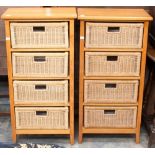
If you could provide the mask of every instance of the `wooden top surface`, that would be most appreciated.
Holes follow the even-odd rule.
[[[5,13],[3,14],[1,18],[3,19],[14,20],[37,20],[59,19],[70,19],[77,18],[76,8],[74,7],[50,7],[46,8],[11,8],[7,9]]]
[[[152,20],[152,17],[143,9],[118,9],[98,8],[78,8],[78,19],[83,20],[102,20],[111,21],[109,20],[116,21],[124,21],[122,20],[131,21],[146,21]]]

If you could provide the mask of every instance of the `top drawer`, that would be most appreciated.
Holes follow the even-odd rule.
[[[66,22],[52,22],[50,23],[12,23],[10,24],[11,30],[11,40],[12,48],[68,48],[68,23]]]
[[[86,40],[85,44],[86,48],[140,48],[142,47],[143,29],[143,24],[141,23],[136,24],[130,23],[95,23],[87,22],[86,25]]]

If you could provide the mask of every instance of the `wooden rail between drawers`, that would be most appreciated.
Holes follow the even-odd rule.
[[[55,107],[63,107],[70,106],[70,103],[65,104],[63,103],[43,103],[39,102],[41,103],[37,103],[31,102],[27,103],[21,102],[17,102],[19,103],[15,103],[15,106],[21,107],[25,107],[23,106],[28,107],[26,106],[31,107],[37,106],[42,107],[52,107],[50,106]]]
[[[96,80],[94,79],[98,80],[102,80],[100,79],[104,80],[105,78],[105,80],[109,79],[110,81],[110,79],[117,80],[122,80],[120,79],[127,80],[139,80],[140,78],[140,76],[136,76],[138,77],[134,76],[136,77],[130,76],[129,77],[123,76],[125,77],[121,76],[116,76],[118,77],[114,76],[113,77],[111,76],[103,76],[105,77],[101,76],[84,76],[83,78],[88,80],[90,80],[88,79],[93,80],[91,79]]]
[[[124,128],[126,129],[121,129],[117,128],[119,129],[115,128],[116,129],[112,128],[84,128],[83,126],[82,131],[84,133],[85,133],[89,134],[87,133],[92,134],[102,134],[100,133],[104,134],[102,133],[107,134],[112,134],[116,133],[121,134],[131,134],[136,133],[136,129],[128,128],[130,129]]]
[[[62,51],[60,52],[66,51],[70,51],[70,48],[45,48],[47,49],[40,48],[36,49],[38,48],[33,48],[29,49],[23,48],[18,49],[16,48],[11,48],[11,52],[58,52]]]
[[[40,80],[44,80],[45,81],[50,79],[53,80],[63,80],[61,79],[65,80],[68,79],[69,81],[70,77],[69,76],[65,77],[15,77],[14,75],[13,80],[37,80],[35,79]]]
[[[109,51],[114,52],[119,52],[117,51],[127,52],[134,52],[132,51],[138,52],[142,52],[143,49],[142,48],[138,49],[132,48],[128,49],[130,48],[125,49],[119,48],[111,48],[113,49],[109,48],[103,48],[105,49],[101,48],[84,48],[84,51],[90,51],[94,52],[92,51],[99,52],[104,52],[102,51],[111,52]]]
[[[16,134],[70,134],[70,129],[66,129],[58,130],[60,129],[56,130],[49,130],[51,129],[47,130],[37,129],[39,130],[33,129],[30,130],[26,129],[28,130],[24,129],[26,130],[17,129],[16,132]]]

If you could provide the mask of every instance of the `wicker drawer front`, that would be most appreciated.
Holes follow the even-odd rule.
[[[138,81],[134,80],[129,81],[123,80],[86,80],[84,84],[84,102],[87,103],[135,103],[137,102],[138,86]]]
[[[61,103],[68,104],[68,81],[66,80],[62,81],[14,81],[13,85],[14,87],[14,97],[15,103],[34,103],[32,104],[39,103]]]
[[[122,23],[95,23],[87,22],[86,25],[86,39],[85,46],[88,48],[129,48],[140,48],[142,47],[143,29],[143,24]]]
[[[101,52],[86,52],[85,57],[85,75],[88,76],[139,76],[140,71],[140,67],[141,53],[136,52],[132,53],[128,52]]]
[[[12,47],[15,48],[68,48],[68,23],[66,22],[53,22],[49,23],[12,23],[10,24],[11,28],[11,37]]]
[[[97,127],[98,128],[104,128],[102,127],[109,128],[135,128],[136,126],[136,122],[137,108],[135,107],[85,107],[84,110],[84,127],[87,128],[93,128]]]
[[[68,52],[64,52],[66,53],[13,53],[12,57],[13,59],[13,76],[22,77],[67,77],[68,73]]]
[[[16,120],[16,129],[68,129],[68,108],[66,107],[61,107],[57,108],[51,107],[42,108],[36,107],[37,108],[31,107],[27,108],[23,107],[17,107],[15,108]]]

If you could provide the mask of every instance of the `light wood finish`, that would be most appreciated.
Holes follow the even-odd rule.
[[[39,8],[11,8],[7,9],[7,11],[2,15],[2,19],[17,20],[39,20],[56,19],[73,19],[77,17],[76,10],[74,7],[57,7],[47,8],[43,8],[37,7]]]
[[[66,134],[70,136],[70,143],[74,145],[74,18],[76,18],[76,9],[73,7],[53,7],[51,8],[16,8],[8,9],[2,16],[3,19],[5,19],[6,38],[7,54],[8,71],[9,83],[10,105],[11,114],[12,136],[13,142],[16,142],[16,136],[19,134]],[[14,95],[13,82],[14,80],[27,81],[35,80],[39,81],[58,80],[68,80],[69,86],[69,97],[68,104],[64,105],[69,108],[69,129],[65,130],[24,130],[26,129],[21,130],[17,130],[16,127],[15,107],[37,107],[35,106],[42,107],[62,107],[60,106],[65,107],[61,103],[58,105],[49,103],[45,105],[42,103],[35,104],[31,103],[27,104],[27,103],[14,104]],[[31,21],[37,22],[41,22],[66,21],[68,22],[69,34],[70,47],[68,48],[59,48],[61,49],[53,48],[54,49],[48,48],[39,48],[33,49],[27,48],[21,48],[17,49],[11,47],[10,32],[10,23],[13,22],[33,22]],[[34,52],[32,53],[37,52],[41,53],[46,52],[64,52],[64,51],[68,52],[68,54],[69,60],[68,58],[69,66],[69,73],[67,77],[55,77],[51,78],[47,77],[44,78],[40,77],[41,78],[35,77],[31,78],[27,77],[13,77],[12,64],[12,53],[15,52],[30,52],[28,53]]]
[[[113,76],[114,77],[110,76],[103,76],[105,77],[101,76],[84,76],[84,79],[91,79],[89,80],[94,79],[94,80],[97,79],[95,80],[106,79],[104,80],[108,79],[119,80],[119,79],[128,80],[128,79],[131,80],[137,79],[137,80],[141,78],[139,76],[135,77],[125,77],[117,76],[119,77]]]
[[[69,36],[70,40],[70,57],[69,55],[70,59],[69,63],[70,69],[70,85],[69,83],[70,91],[70,96],[69,94],[70,100],[70,143],[73,144],[74,144],[74,21],[72,20],[70,20],[69,26],[70,28],[70,32]]]
[[[144,49],[140,48],[139,49],[133,48],[130,49],[126,48],[128,49],[124,48],[125,49],[117,48],[118,49],[114,48],[103,48],[105,49],[101,48],[103,49],[97,48],[84,48],[84,51],[99,52],[104,52],[102,51],[111,52],[120,52],[118,51],[123,52],[134,52],[132,51],[139,52],[140,52]]]
[[[141,119],[142,110],[143,96],[144,87],[145,73],[146,57],[147,49],[148,33],[149,22],[144,22],[144,32],[143,36],[144,34],[143,39],[143,48],[141,62],[142,62],[141,65],[141,73],[140,77],[141,76],[139,88],[139,92],[138,105],[137,121],[136,138],[136,143],[140,143],[140,135]]]
[[[118,104],[114,103],[83,103],[83,105],[90,106],[88,105],[93,106],[135,106],[139,104],[137,103],[130,103],[124,102],[126,103],[116,103]]]
[[[32,51],[39,52],[52,52],[50,51],[54,52],[67,51],[69,52],[70,50],[70,48],[57,48],[59,49],[51,48],[42,49],[40,48],[30,49],[22,48],[18,49],[14,48],[11,48],[11,52],[34,52]]]
[[[152,20],[152,17],[143,9],[109,9],[91,8],[78,8],[78,19],[82,20],[86,20],[99,21],[99,20],[110,21],[128,21],[128,22],[133,21],[137,22],[142,21],[147,21]]]
[[[43,107],[47,107],[51,106],[56,107],[60,107],[64,106],[64,103],[58,103],[60,104],[56,103],[44,103],[46,104],[39,102],[41,103],[35,103],[35,105],[32,101],[32,103],[28,102],[30,103],[18,102],[19,103],[15,103],[16,108],[18,106],[19,107],[20,106],[24,106],[22,107],[27,106],[33,106],[31,107],[35,106],[39,107],[37,106]],[[65,106],[70,106],[70,103],[68,103],[66,104],[65,102]]]
[[[83,105],[82,105],[84,100],[84,96],[83,91],[84,93],[84,87],[83,83],[84,77],[83,78],[84,74],[84,40],[82,39],[80,39],[80,54],[79,59],[80,57],[79,70],[80,68],[79,73],[79,135],[78,139],[79,143],[82,143],[83,135],[82,129],[83,125]],[[83,36],[84,36],[84,21],[80,21],[80,37]]]
[[[37,80],[45,80],[43,81],[48,80],[50,79],[48,77],[42,78],[44,77],[18,77],[14,76],[13,79],[14,80],[33,80],[37,78]],[[55,77],[51,78],[50,76],[51,81],[52,79],[55,80],[53,79],[58,80],[59,80],[63,78],[57,77]],[[63,79],[69,79],[69,77],[64,77]]]
[[[16,134],[23,134],[21,135],[28,134],[70,134],[70,129],[66,129],[65,131],[65,129],[59,130],[20,130],[22,129],[18,130],[20,129],[16,130]]]
[[[15,117],[14,102],[14,97],[13,86],[13,82],[12,73],[13,75],[12,66],[12,61],[10,49],[11,45],[10,46],[10,41],[8,40],[6,40],[6,45],[7,55],[7,59],[8,75],[9,88],[10,104],[10,108],[11,118],[12,134],[12,139],[15,144],[16,140],[16,132]],[[10,35],[10,24],[8,20],[6,20],[5,23],[5,29],[6,37],[8,37],[9,39]]]
[[[146,60],[147,38],[148,40],[148,29],[149,21],[153,19],[152,18],[145,10],[141,9],[108,9],[88,8],[79,8],[78,11],[78,19],[80,19],[80,54],[79,81],[79,89],[80,87],[79,94],[79,143],[82,143],[83,135],[86,134],[135,134],[136,136],[136,143],[140,143],[140,132],[141,122],[142,104],[144,85],[145,66]],[[142,23],[144,24],[143,39],[143,47],[136,49],[126,48],[128,49],[120,48],[86,48],[84,47],[85,39],[85,24],[87,21],[96,22],[109,22],[107,23],[115,22],[119,23],[122,22],[127,23],[131,22]],[[133,52],[133,51],[142,53],[141,60],[140,76],[133,76],[132,77],[128,76],[123,77],[119,76],[85,76],[84,63],[85,65],[85,52],[89,52],[105,52],[103,51],[109,52]],[[108,104],[104,103],[105,104],[93,103],[85,104],[84,101],[84,93],[83,89],[84,84],[84,80],[111,80],[109,79],[116,80],[139,80],[138,98],[137,103],[133,104],[128,103],[120,104],[121,103],[116,104],[112,103]],[[137,111],[136,128],[132,129],[124,128],[84,128],[84,106],[87,106],[86,105],[99,107],[97,106],[107,106],[112,107],[117,106],[117,107],[121,106],[128,107],[132,107],[137,106]]]
[[[82,128],[83,133],[92,134],[103,134],[101,133],[108,134],[115,134],[113,133],[117,134],[115,133],[120,134],[133,134],[137,131],[134,129],[121,129],[107,128],[102,129],[104,128],[88,128],[90,129],[86,128]]]

